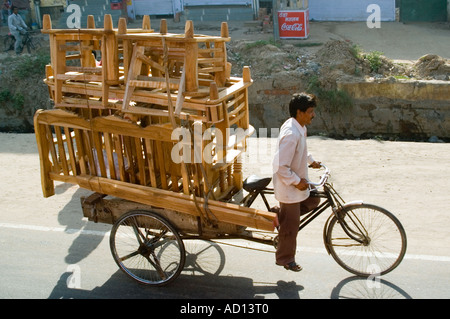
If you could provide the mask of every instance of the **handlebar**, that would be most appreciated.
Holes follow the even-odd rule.
[[[330,170],[325,165],[321,164],[321,167],[325,169],[325,171],[323,175],[321,177],[320,181],[318,183],[308,182],[309,185],[317,187],[321,187],[325,184],[328,179],[330,175]]]

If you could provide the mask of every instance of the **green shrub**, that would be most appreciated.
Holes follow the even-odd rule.
[[[376,51],[372,51],[364,56],[369,61],[370,67],[372,72],[377,72],[380,67],[382,64],[382,58],[383,52]]]
[[[250,49],[259,47],[267,45],[273,45],[279,48],[281,45],[281,43],[276,41],[272,38],[268,39],[270,40],[260,40],[246,44],[246,49]]]
[[[312,76],[309,80],[307,89],[306,91],[314,94],[318,97],[319,101],[319,107],[326,110],[332,114],[341,114],[349,112],[353,109],[353,101],[350,95],[346,92],[338,89],[328,90],[323,89],[317,76]]]
[[[18,63],[15,69],[15,74],[18,78],[23,79],[35,75],[41,75],[45,74],[45,66],[50,63],[50,58],[48,54],[39,52],[36,56],[26,56]]]

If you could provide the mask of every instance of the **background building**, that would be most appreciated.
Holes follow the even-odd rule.
[[[127,13],[130,18],[134,19],[144,15],[167,17],[172,17],[177,21],[181,19],[197,21],[250,21],[258,18],[261,8],[270,13],[274,5],[281,7],[298,7],[305,6],[309,7],[311,21],[365,21],[368,16],[367,7],[371,4],[377,4],[381,9],[381,21],[391,21],[414,22],[418,21],[435,22],[441,22],[450,21],[450,0],[302,0],[30,0],[33,20],[40,26],[40,18],[44,14],[50,14],[54,23],[61,27],[65,27],[65,22],[72,12],[67,12],[68,5],[75,4],[80,6],[82,15],[81,22],[85,23],[87,15],[94,15],[97,24],[102,25],[103,17],[106,13],[111,14],[115,23],[120,16]]]

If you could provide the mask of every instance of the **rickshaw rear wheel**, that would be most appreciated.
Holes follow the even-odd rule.
[[[115,261],[121,270],[125,272],[128,276],[142,284],[153,286],[160,286],[168,284],[177,278],[183,269],[186,256],[184,244],[176,228],[167,220],[154,212],[143,210],[133,210],[122,215],[113,225],[110,236],[110,246],[111,252]]]

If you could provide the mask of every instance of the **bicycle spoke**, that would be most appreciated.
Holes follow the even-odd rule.
[[[121,257],[118,259],[122,262],[127,260],[128,259],[136,256],[140,254],[138,253],[140,252],[137,251],[133,252],[123,257]]]
[[[153,251],[151,254],[151,255],[155,261],[153,262],[150,258],[150,256],[147,256],[146,258],[152,265],[157,271],[159,275],[163,280],[167,279],[167,277],[162,268],[161,267],[159,259],[158,259],[154,253]]]

